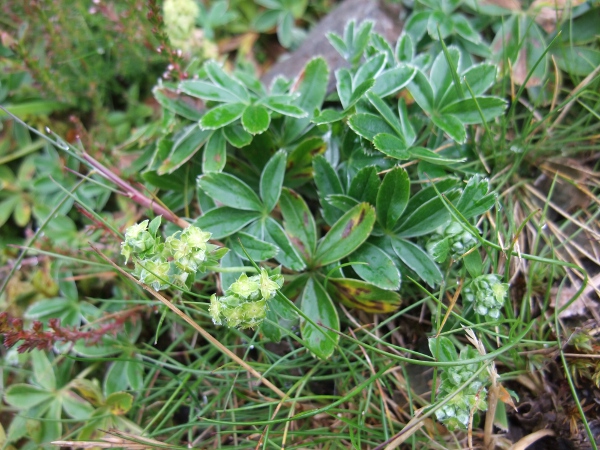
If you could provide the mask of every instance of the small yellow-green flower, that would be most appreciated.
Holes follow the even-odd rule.
[[[268,274],[266,270],[262,268],[259,278],[260,282],[260,289],[263,299],[267,300],[271,298],[275,295],[277,289],[281,288],[281,285],[271,279]]]
[[[242,274],[237,281],[232,284],[230,288],[231,292],[245,299],[249,298],[259,290],[260,286],[257,282],[249,278],[246,274]]]

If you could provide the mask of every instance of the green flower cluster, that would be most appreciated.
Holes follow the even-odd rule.
[[[224,324],[233,328],[254,328],[261,324],[267,313],[267,301],[275,296],[277,290],[283,286],[283,276],[277,273],[270,274],[266,269],[262,268],[259,275],[249,277],[243,273],[225,292],[225,296],[219,297],[212,295],[209,311],[214,323],[218,325]]]
[[[463,297],[466,301],[474,303],[475,312],[492,320],[497,320],[500,316],[503,305],[508,294],[509,284],[503,283],[498,275],[493,274],[479,276],[466,285],[462,292]]]
[[[443,263],[450,255],[453,259],[457,259],[477,244],[477,240],[473,234],[465,228],[460,222],[454,221],[450,222],[438,228],[435,233],[431,236],[426,244],[426,248],[428,252],[437,263]]]
[[[477,410],[483,411],[487,409],[486,396],[487,391],[484,386],[486,378],[486,372],[482,371],[479,376],[455,396],[445,405],[436,411],[436,418],[447,426],[448,429],[453,430],[460,428],[467,428],[469,421],[471,412]],[[480,368],[482,363],[452,366],[445,369],[441,374],[441,382],[439,390],[439,400],[441,401],[448,396],[458,390],[460,386],[464,383]],[[472,347],[466,347],[461,350],[458,361],[476,358],[480,356],[478,352]]]
[[[218,265],[221,258],[227,253],[228,249],[208,243],[212,233],[202,231],[199,227],[191,226],[182,231],[177,231],[163,242],[158,230],[160,226],[161,218],[160,216],[150,222],[147,220],[126,229],[125,238],[121,245],[121,254],[125,256],[127,262],[131,256],[135,257],[135,269],[134,273],[140,281],[158,290],[166,289],[171,285],[189,288],[194,281],[197,272],[203,272],[209,267]]]
[[[186,51],[188,50],[191,44],[193,31],[194,31],[196,20],[200,12],[200,8],[194,0],[165,0],[163,7],[165,30],[172,44],[176,47]]]

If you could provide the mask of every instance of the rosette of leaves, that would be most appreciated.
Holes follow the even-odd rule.
[[[502,114],[506,110],[507,102],[501,98],[483,94],[495,83],[497,70],[495,65],[484,63],[462,69],[461,54],[457,47],[444,47],[445,51],[439,53],[433,62],[428,77],[423,69],[416,67],[414,75],[407,84],[407,88],[417,105],[431,120],[437,126],[453,140],[460,144],[467,141],[466,126],[470,124],[481,124],[489,121]],[[418,134],[411,123],[403,100],[399,101],[397,114],[373,91],[366,95],[371,105],[350,118],[349,124],[356,133],[373,143],[378,150],[393,158],[400,159],[419,159],[438,164],[446,164],[457,161],[443,158],[431,151],[416,144]]]
[[[215,239],[231,238],[225,241],[234,249],[230,257],[223,259],[223,265],[239,266],[245,256],[241,247],[236,241],[240,241],[252,259],[262,261],[273,257],[291,271],[301,272],[291,284],[289,291],[294,299],[298,299],[300,309],[316,323],[320,323],[334,330],[339,330],[339,320],[332,298],[367,310],[383,312],[395,310],[401,302],[398,294],[360,280],[348,278],[329,278],[325,284],[326,276],[331,267],[360,247],[370,235],[375,221],[375,209],[366,202],[358,202],[339,217],[324,236],[319,240],[315,219],[304,198],[292,189],[282,187],[285,175],[286,155],[280,150],[267,162],[260,177],[259,194],[241,179],[228,173],[209,173],[198,178],[198,186],[202,192],[223,205],[208,211],[196,220],[195,225],[213,233]],[[302,334],[308,348],[319,357],[326,358],[332,354],[338,335],[333,331],[324,331],[308,323],[301,323]],[[284,315],[287,307],[274,301],[274,310]],[[277,205],[284,223],[271,215]],[[274,331],[273,338],[278,339],[278,333]]]
[[[465,228],[461,223],[455,220],[449,222],[439,227],[433,235],[428,240],[426,244],[427,251],[437,263],[441,263],[447,260],[448,256],[455,260],[457,259],[477,244],[477,240],[470,231]]]
[[[445,367],[440,376],[441,380],[438,390],[437,402],[440,402],[460,389],[460,392],[444,405],[436,410],[436,418],[443,423],[451,430],[467,428],[472,412],[485,411],[487,407],[486,399],[487,393],[485,386],[487,372],[483,371],[465,387],[462,386],[481,368],[482,363],[458,364],[462,361],[478,358],[480,355],[476,349],[470,346],[465,346],[458,354],[454,345],[450,339],[445,337],[429,338],[429,346],[433,356],[440,362],[457,362],[455,366]]]
[[[211,304],[209,310],[214,323],[220,325],[224,324],[230,327],[243,329],[250,328],[254,329],[261,324],[267,316],[268,302],[283,285],[283,276],[274,270],[269,272],[262,267],[260,274],[249,277],[243,273],[225,292],[225,296],[219,297],[213,294],[211,298]]]
[[[496,274],[481,275],[473,279],[463,288],[462,293],[463,299],[467,302],[472,303],[476,313],[489,319],[495,321],[501,316],[501,310],[504,306],[510,286],[506,283],[502,282],[500,276]]]

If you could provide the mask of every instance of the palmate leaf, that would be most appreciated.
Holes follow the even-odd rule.
[[[382,289],[374,285],[361,280],[346,278],[328,278],[327,290],[333,299],[342,303],[347,307],[359,309],[371,313],[388,313],[397,310],[401,303],[401,296],[396,292]]]
[[[491,120],[503,114],[507,107],[507,102],[502,98],[490,96],[479,96],[481,97],[469,98],[459,100],[442,108],[441,111],[445,118],[448,114],[457,119],[463,124],[480,124]],[[450,134],[445,128],[444,130]]]
[[[373,207],[367,203],[361,203],[347,212],[334,224],[326,235],[320,241],[315,254],[315,261],[317,265],[324,266],[337,261],[350,254],[362,244],[369,236],[375,222],[375,211]]]
[[[273,258],[278,252],[277,246],[259,239],[247,233],[241,232],[237,232],[230,240],[231,247],[238,255],[241,259],[247,259],[242,249],[243,248],[247,251],[251,258],[256,261],[264,261]]]

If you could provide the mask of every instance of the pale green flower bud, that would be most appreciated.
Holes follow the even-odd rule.
[[[165,0],[163,7],[165,30],[172,44],[184,50],[188,47],[195,25],[196,19],[200,11],[198,6],[194,0]]]
[[[501,310],[507,297],[509,288],[509,284],[501,282],[500,277],[495,274],[489,274],[480,276],[470,282],[463,290],[462,294],[465,301],[469,302],[473,302],[475,312],[492,320],[498,319],[501,315]]]
[[[207,249],[206,245],[212,234],[213,233],[208,232],[204,232],[199,228],[195,226],[191,225],[182,232],[180,237],[181,241],[186,242],[191,248],[198,249],[204,251]]]
[[[439,227],[433,235],[429,239],[426,244],[426,248],[428,252],[437,263],[443,263],[450,255],[453,259],[457,259],[477,244],[477,239],[460,223],[456,221],[452,221]]]
[[[158,291],[169,287],[169,283],[170,278],[169,274],[171,266],[169,262],[159,257],[156,258],[143,260],[138,263],[140,276],[139,277],[140,281]]]
[[[121,246],[121,254],[125,256],[127,262],[132,253],[143,253],[154,248],[156,241],[154,237],[147,231],[149,221],[146,220],[138,224],[133,225],[126,230],[125,235],[125,239]]]
[[[280,275],[274,275],[272,280],[268,275],[267,271],[263,268],[259,276],[260,284],[260,289],[262,297],[266,300],[274,297],[277,290],[281,288],[283,284],[283,277]]]
[[[236,295],[245,299],[252,297],[256,297],[260,288],[259,283],[252,279],[248,278],[246,274],[242,274],[237,281],[233,283],[230,287],[230,291]]]
[[[273,297],[278,289],[283,285],[283,277],[279,274],[270,275],[266,269],[261,269],[261,274],[250,277],[243,273],[225,292],[226,296],[219,298],[215,296],[211,297],[209,312],[215,324],[225,324],[230,327],[239,328],[255,328],[263,322],[267,314],[267,301]]]

